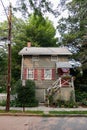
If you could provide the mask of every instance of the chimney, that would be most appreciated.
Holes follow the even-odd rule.
[[[31,47],[31,42],[28,42],[27,45],[27,47]]]

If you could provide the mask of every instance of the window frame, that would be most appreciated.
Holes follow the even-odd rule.
[[[45,69],[44,70],[44,79],[47,80],[52,80],[52,69]],[[48,70],[49,70],[50,73],[48,74],[47,75]],[[48,78],[48,76],[49,76],[49,77]]]
[[[32,61],[39,61],[39,56],[38,55],[34,55],[33,57],[32,55]]]
[[[56,55],[52,55],[51,57],[51,61],[58,61],[58,56]],[[56,59],[54,58],[52,57],[56,57]]]
[[[28,69],[28,79],[33,80],[34,78],[34,69]],[[32,77],[29,77],[30,73],[29,75],[30,70],[31,71],[33,72],[31,72],[32,74],[31,73]]]

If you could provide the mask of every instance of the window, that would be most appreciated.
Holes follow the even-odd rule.
[[[33,69],[28,69],[28,79],[34,79],[34,73]]]
[[[44,72],[44,79],[52,79],[52,70],[50,69],[45,69]]]
[[[55,80],[55,69],[54,68],[50,69],[44,69],[44,67],[41,71],[41,79],[44,80]]]
[[[56,56],[51,56],[51,61],[57,61],[58,59],[58,57]]]
[[[39,61],[39,56],[32,56],[32,61]]]
[[[28,79],[34,80],[38,80],[38,71],[35,67],[35,69],[28,69]]]

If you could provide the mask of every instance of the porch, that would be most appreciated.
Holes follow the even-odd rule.
[[[70,100],[70,99],[72,95],[72,97],[75,102],[75,98],[74,85],[74,78],[72,76],[68,75],[69,76],[65,75],[63,75],[57,79],[46,91],[46,93],[45,97],[46,97],[45,101],[49,104],[49,97],[52,96],[55,103],[57,100],[62,100],[66,101]]]

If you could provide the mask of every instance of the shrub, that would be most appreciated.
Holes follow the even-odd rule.
[[[87,92],[85,92],[75,91],[76,99],[77,102],[81,102],[85,99],[87,99]]]
[[[81,104],[87,106],[87,100],[85,99],[83,100],[82,100]]]
[[[6,106],[6,100],[2,100],[1,102],[0,100],[0,106]]]
[[[68,108],[78,107],[77,103],[73,101],[69,101],[59,100],[56,102],[56,106],[61,107],[59,108],[63,107]]]
[[[17,87],[16,85],[17,89],[17,97],[16,104],[18,104],[23,107],[27,107],[31,106],[29,107],[33,106],[37,106],[38,104],[38,102],[35,98],[35,83],[33,81],[29,80],[27,80],[25,85],[26,86],[22,87],[22,82],[19,80],[17,84],[16,83]]]

